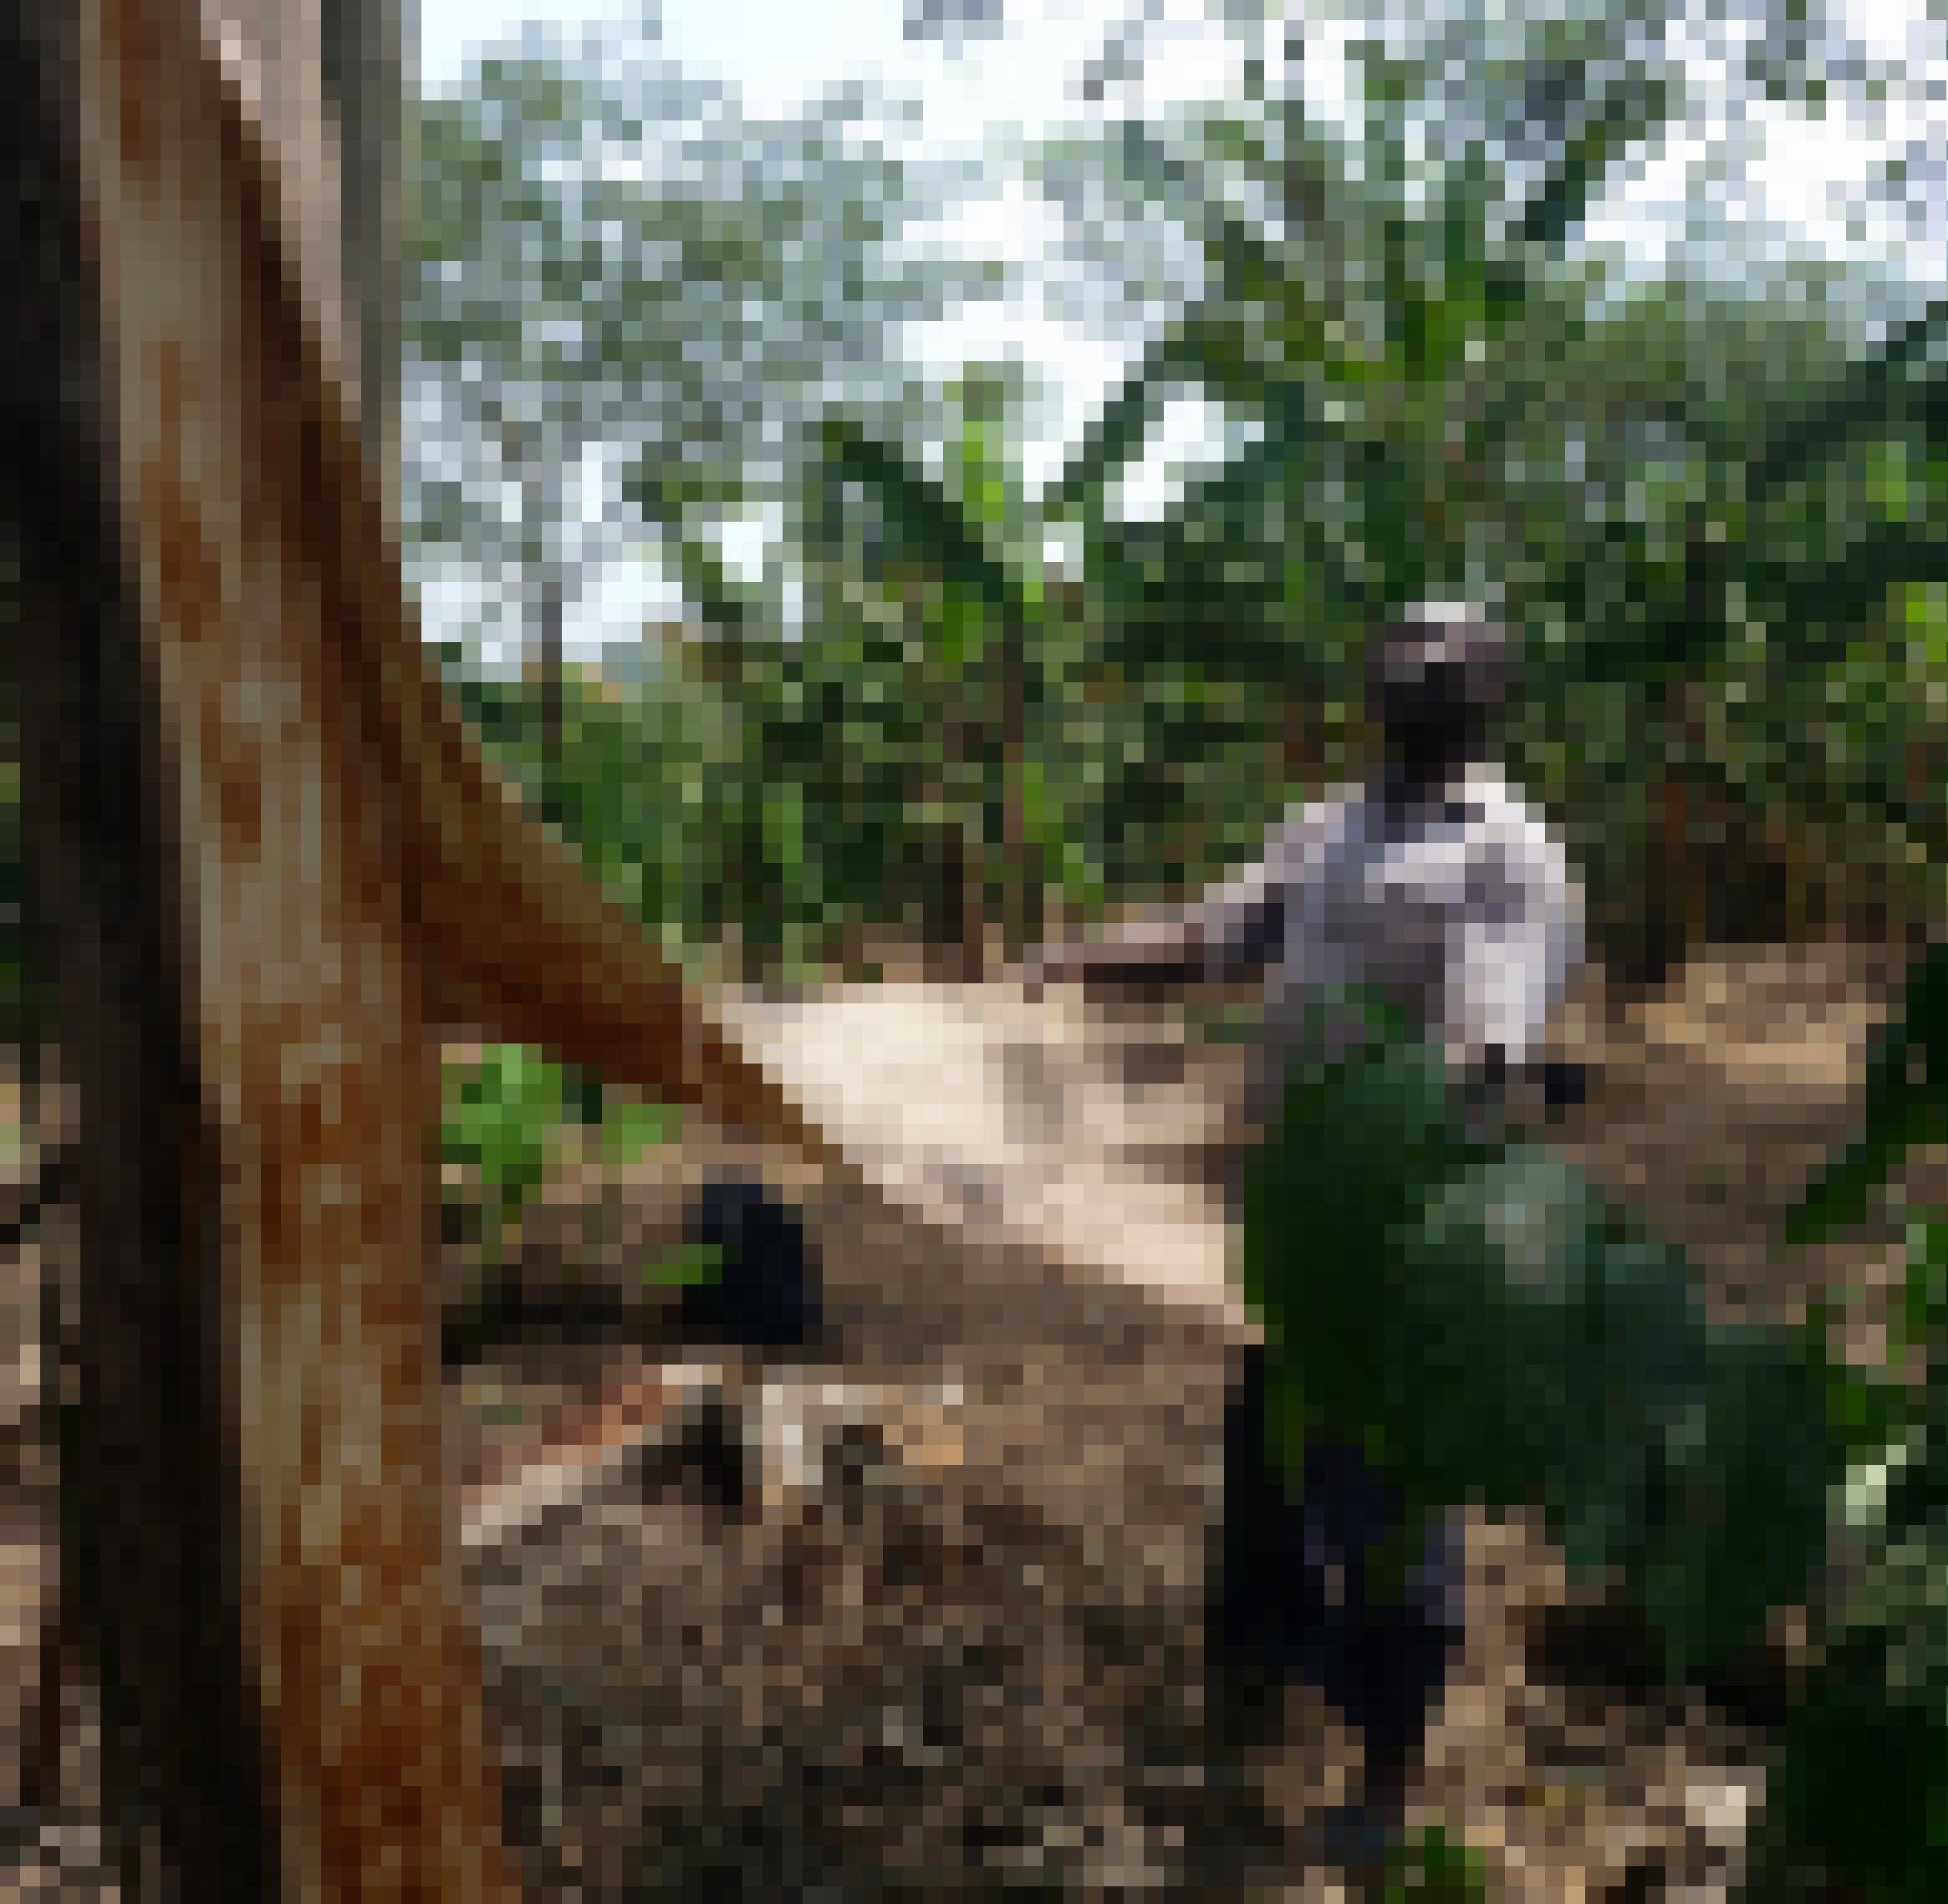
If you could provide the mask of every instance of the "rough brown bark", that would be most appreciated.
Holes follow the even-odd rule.
[[[287,81],[275,35],[225,75],[192,0],[46,0],[39,24],[63,32],[58,61],[27,47],[10,71],[26,91],[10,130],[42,169],[17,208],[22,284],[58,287],[60,311],[26,298],[11,397],[29,434],[10,499],[48,639],[35,680],[34,820],[71,993],[74,1069],[92,1133],[79,1163],[86,1242],[81,1404],[68,1423],[72,1588],[104,1686],[113,1803],[142,1853],[141,1895],[491,1900],[509,1894],[474,1638],[458,1590],[458,1530],[443,1483],[424,1143],[438,1110],[433,1029],[460,1021],[819,1149],[775,1084],[742,1058],[641,933],[506,796],[448,707],[411,625],[384,507],[337,382],[340,356],[280,153],[266,150],[251,104]],[[60,77],[72,117],[29,132]]]
[[[84,254],[67,9],[47,0],[11,15],[0,59],[0,173],[8,179],[3,247],[11,285],[0,358],[9,447],[0,505],[18,560],[24,803],[43,961],[57,974],[63,1069],[79,1100],[75,1157],[79,1223],[73,1406],[60,1410],[63,1620],[47,1640],[37,1742],[43,1761],[57,1748],[61,1668],[79,1649],[100,1688],[109,1825],[143,1896],[274,1895],[275,1843],[242,1629],[242,1538],[234,1438],[225,1418],[217,1236],[203,1220],[221,1182],[202,1113],[205,1080],[188,1026],[180,914],[182,864],[157,710],[107,474],[112,450],[100,398],[96,288]]]

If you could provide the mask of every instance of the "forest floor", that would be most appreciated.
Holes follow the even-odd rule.
[[[819,1356],[727,1368],[661,1338],[653,1308],[571,1344],[542,1329],[453,1375],[455,1459],[468,1472],[469,1550],[508,1767],[509,1821],[536,1898],[968,1898],[994,1895],[1335,1896],[1299,1851],[1304,1824],[1344,1785],[1357,1751],[1316,1701],[1296,1690],[1238,1790],[1218,1788],[1203,1747],[1198,1631],[1224,1390],[1225,1332],[1196,1308],[1067,1279],[803,1178],[793,1184],[824,1260],[833,1337]],[[1565,1024],[1564,1045],[1592,1065],[1590,1100],[1560,1126],[1557,1141],[1691,1252],[1709,1300],[1738,1312],[1788,1315],[1816,1288],[1847,1299],[1859,1353],[1877,1353],[1901,1214],[1819,1251],[1784,1252],[1771,1237],[1775,1216],[1848,1125],[1869,1031],[1885,1011],[1889,962],[1859,950],[1734,951],[1695,961],[1661,994],[1626,1006],[1591,991]],[[1415,1812],[1479,1849],[1496,1894],[1526,1901],[1718,1895],[1762,1791],[1763,1743],[1694,1701],[1657,1703],[1551,1678],[1532,1646],[1535,1614],[1564,1596],[1559,1567],[1534,1529],[1475,1518],[1470,1530],[1470,1620],[1465,1654],[1429,1746]],[[47,1476],[33,1446],[37,1282],[60,1244],[59,1220],[5,1265],[0,1422],[14,1434],[0,1525],[0,1788],[9,1781],[47,1581]],[[712,1169],[781,1166],[694,1126],[635,1166],[564,1176],[529,1226],[523,1273],[559,1277],[569,1255],[639,1264],[676,1243],[689,1192]],[[60,1815],[18,1819],[21,1857],[0,1898],[91,1894],[87,1727],[77,1724]],[[681,1438],[631,1426],[630,1394],[689,1426]]]

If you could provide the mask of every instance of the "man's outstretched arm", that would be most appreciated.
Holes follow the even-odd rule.
[[[1283,942],[1285,897],[1297,828],[1290,824],[1279,830],[1265,857],[1185,905],[1145,913],[1095,938],[1053,942],[1030,950],[1014,974],[1033,995],[1049,983],[1099,984],[1227,983],[1261,970],[1279,953]]]
[[[1203,969],[1202,936],[1192,908],[1179,913],[1144,917],[1095,939],[1055,942],[1034,948],[1024,955],[1016,974],[1032,995],[1047,984],[1188,983],[1201,975]]]

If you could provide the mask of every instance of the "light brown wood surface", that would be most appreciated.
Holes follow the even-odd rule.
[[[1249,1325],[1228,1275],[1229,1239],[1221,1208],[1198,1167],[1226,1135],[1224,1095],[1181,1031],[1159,1018],[1108,1015],[1059,991],[1031,1002],[1011,986],[908,983],[844,987],[790,1003],[734,995],[720,1007],[753,1056],[779,1080],[879,1194],[929,1222],[958,1227],[976,1243],[1007,1245],[1079,1278],[1122,1283],[1242,1332]]]
[[[767,1077],[742,1060],[648,939],[506,795],[449,709],[417,637],[380,500],[338,381],[335,301],[317,290],[321,225],[305,210],[304,140],[266,143],[258,112],[290,92],[276,69],[306,51],[265,36],[255,59],[226,59],[190,0],[84,0],[79,11],[80,157],[107,306],[104,386],[116,425],[122,512],[189,859],[185,902],[191,1011],[221,1155],[227,1366],[251,1548],[246,1609],[292,1898],[436,1898],[480,1904],[507,1895],[493,1750],[482,1720],[476,1638],[461,1608],[457,1532],[442,1494],[425,1139],[438,1114],[432,1027],[461,1019],[788,1140],[816,1141]]]

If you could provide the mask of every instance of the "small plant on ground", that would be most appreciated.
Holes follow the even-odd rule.
[[[474,1064],[449,1065],[442,1128],[442,1163],[474,1189],[485,1227],[484,1241],[491,1241],[512,1222],[560,1155],[559,1131],[566,1116],[563,1070],[519,1046],[490,1046]]]
[[[523,1047],[494,1044],[474,1061],[447,1066],[441,1153],[449,1183],[443,1210],[450,1243],[469,1251],[473,1274],[458,1318],[463,1328],[484,1324],[489,1263],[505,1243],[531,1197],[569,1155],[573,1130],[610,1164],[624,1163],[677,1135],[681,1120],[675,1109],[597,1092],[567,1069]],[[713,1251],[689,1250],[644,1267],[645,1284],[678,1287],[709,1280],[716,1270]]]
[[[707,1284],[715,1280],[722,1269],[723,1251],[720,1245],[696,1245],[677,1250],[644,1267],[643,1278],[647,1285],[681,1289]]]
[[[442,1162],[461,1170],[475,1185],[494,1235],[513,1222],[534,1191],[567,1155],[567,1127],[582,1123],[567,1069],[521,1046],[490,1045],[475,1062],[449,1065],[442,1126]],[[615,1100],[604,1104],[596,1130],[603,1154],[612,1162],[624,1162],[675,1136],[680,1125],[679,1113],[668,1107]]]
[[[1382,1904],[1490,1904],[1495,1896],[1482,1856],[1438,1825],[1415,1834],[1397,1853],[1384,1882]]]
[[[1948,1895],[1948,1213],[1929,1211],[1911,1224],[1905,1287],[1894,1320],[1896,1342],[1919,1363],[1914,1378],[1835,1369],[1828,1403],[1854,1445],[1853,1464],[1836,1501],[1833,1572],[1839,1585],[1821,1611],[1804,1678],[1775,1752],[1748,1894],[1782,1904],[1835,1898],[1881,1904]],[[1909,970],[1902,1011],[1874,1043],[1861,1129],[1811,1185],[1787,1231],[1791,1241],[1811,1242],[1861,1221],[1913,1150],[1948,1139],[1948,946],[1934,946]]]

